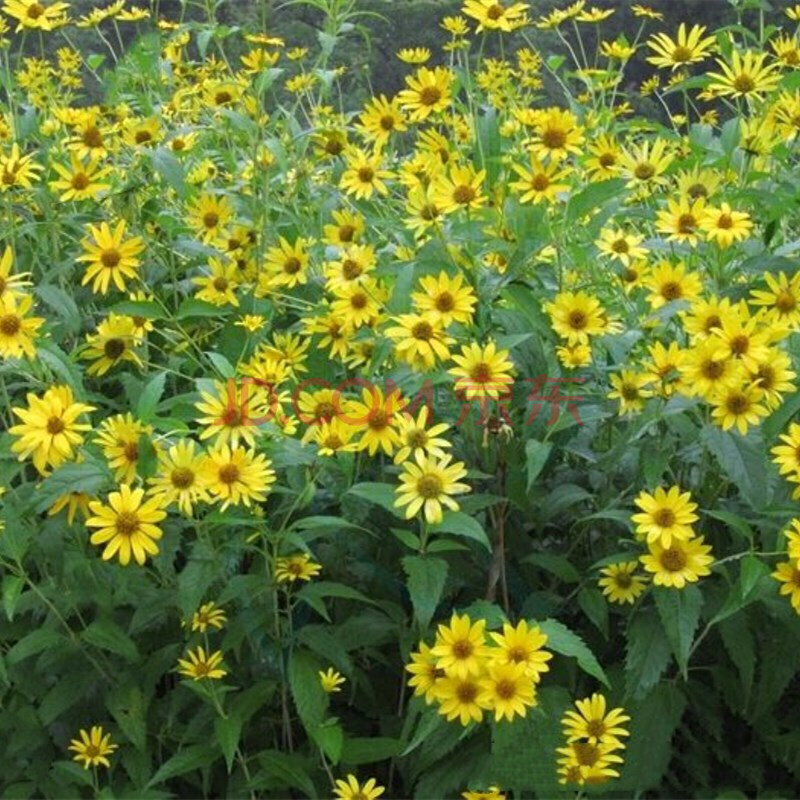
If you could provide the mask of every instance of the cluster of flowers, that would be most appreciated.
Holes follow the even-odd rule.
[[[454,613],[449,624],[440,624],[432,647],[421,641],[417,652],[411,652],[411,661],[406,668],[412,675],[408,682],[416,695],[424,697],[427,704],[437,703],[439,712],[449,720],[458,719],[464,727],[473,721],[481,723],[485,711],[493,713],[496,721],[510,721],[526,715],[527,709],[537,704],[536,687],[543,673],[549,670],[548,661],[553,657],[544,647],[548,639],[537,626],[530,626],[524,619],[515,626],[505,622],[501,633],[491,631],[487,642],[485,618],[472,622],[469,616]]]
[[[659,486],[652,494],[642,490],[634,503],[642,510],[632,516],[636,538],[646,544],[648,552],[639,557],[639,561],[629,561],[612,564],[602,569],[599,585],[611,603],[632,604],[646,588],[646,577],[636,573],[639,562],[652,577],[654,585],[677,589],[681,589],[709,574],[713,558],[710,545],[704,544],[703,536],[697,536],[692,526],[698,520],[696,503],[692,501],[690,492],[682,492],[679,486],[673,486],[666,490]]]
[[[565,746],[558,749],[559,782],[563,784],[594,785],[605,783],[610,779],[619,777],[618,767],[624,762],[618,752],[626,747],[619,737],[627,737],[630,733],[623,725],[630,720],[622,708],[607,710],[606,698],[601,694],[595,693],[589,697],[575,701],[575,708],[567,711],[561,721],[566,739]]]

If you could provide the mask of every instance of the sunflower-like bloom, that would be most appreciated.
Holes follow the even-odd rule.
[[[646,44],[655,54],[647,58],[648,62],[660,68],[675,70],[692,63],[702,61],[714,51],[716,41],[714,36],[704,36],[707,27],[695,24],[687,31],[686,23],[680,23],[675,40],[663,32],[652,35]]]
[[[92,282],[92,292],[105,294],[112,282],[118,290],[125,291],[126,287],[125,281],[137,278],[140,261],[137,256],[145,247],[143,240],[139,237],[131,237],[125,241],[126,221],[120,220],[113,231],[105,221],[100,226],[88,225],[89,234],[82,242],[84,253],[75,260],[89,263],[80,285],[85,285]]]
[[[84,769],[101,766],[110,768],[110,762],[107,757],[119,747],[111,742],[111,734],[104,732],[102,726],[92,726],[90,731],[83,729],[79,730],[79,739],[72,739],[68,748],[75,753],[72,760],[83,764]]]
[[[109,560],[116,555],[121,565],[128,566],[132,555],[139,566],[144,565],[148,556],[155,556],[160,552],[156,543],[163,535],[162,530],[157,524],[166,517],[159,498],[144,499],[145,492],[143,488],[132,489],[128,484],[122,484],[117,492],[112,492],[109,496],[107,505],[99,501],[90,502],[89,507],[93,515],[85,522],[88,527],[99,528],[90,536],[90,542],[95,545],[105,545],[102,555],[102,560]]]
[[[443,516],[442,505],[456,512],[460,508],[451,495],[458,494],[470,491],[469,485],[458,482],[468,473],[462,461],[450,464],[452,456],[448,454],[440,458],[416,454],[415,462],[407,461],[403,464],[404,471],[399,477],[401,484],[396,490],[398,497],[393,505],[397,507],[407,506],[405,516],[409,519],[422,509],[427,523],[436,524],[442,521]]]

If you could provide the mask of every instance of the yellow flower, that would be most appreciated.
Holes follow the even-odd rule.
[[[648,543],[658,541],[668,548],[674,539],[684,541],[692,537],[694,532],[691,524],[699,519],[694,512],[697,508],[697,504],[691,501],[691,492],[684,492],[677,486],[672,486],[667,492],[659,486],[652,495],[642,490],[635,500],[635,505],[643,511],[633,515],[632,520],[636,525],[636,533],[639,538],[646,538]]]
[[[193,504],[199,501],[209,501],[203,473],[204,457],[195,452],[195,442],[188,440],[181,440],[166,451],[158,450],[158,469],[155,476],[148,478],[149,494],[161,499],[162,507],[166,508],[175,502],[183,515],[192,516]]]
[[[79,510],[83,519],[88,518],[90,497],[86,494],[81,492],[67,492],[55,500],[48,511],[48,516],[55,516],[66,507],[67,511],[67,521],[69,525],[72,525]]]
[[[386,336],[394,342],[394,349],[398,359],[405,362],[415,370],[424,372],[433,369],[438,360],[446,361],[451,357],[448,347],[454,340],[445,334],[444,329],[439,321],[427,314],[401,314],[392,320],[397,324],[385,330]]]
[[[337,671],[330,666],[327,671],[319,671],[318,674],[323,691],[328,694],[337,693],[341,691],[341,685],[345,683],[346,679]]]
[[[310,256],[307,249],[310,242],[300,236],[292,243],[280,236],[278,246],[269,247],[266,253],[264,263],[265,271],[260,278],[259,287],[262,292],[268,293],[270,289],[277,287],[293,288],[307,283]]]
[[[444,422],[427,428],[429,409],[428,405],[422,405],[416,420],[409,413],[398,418],[397,426],[402,445],[395,455],[393,460],[397,464],[403,463],[411,457],[426,456],[442,457],[446,455],[444,448],[451,448],[451,443],[445,439],[437,438],[451,427]]]
[[[480,690],[479,701],[495,712],[495,722],[505,719],[511,723],[517,716],[526,717],[527,708],[536,705],[534,683],[527,674],[524,663],[503,663],[493,662],[488,665],[486,676],[479,681]]]
[[[599,250],[613,259],[617,259],[626,266],[630,264],[632,260],[638,260],[646,258],[648,250],[640,245],[644,240],[644,236],[625,232],[624,230],[612,228],[603,228],[600,233],[600,237],[595,243]]]
[[[772,447],[770,451],[773,456],[773,462],[779,466],[779,471],[781,475],[800,474],[800,423],[791,422],[787,432],[780,435],[779,440],[784,443]]]
[[[470,285],[463,286],[463,276],[460,272],[452,278],[442,270],[438,276],[429,275],[421,277],[419,281],[420,291],[412,292],[411,297],[414,306],[420,313],[428,315],[437,320],[445,327],[455,322],[466,324],[471,322],[477,300]]]
[[[240,283],[240,273],[235,261],[228,259],[219,259],[211,257],[208,262],[211,274],[193,278],[191,283],[202,288],[196,292],[197,299],[208,302],[220,307],[227,305],[239,307],[239,300],[235,293]]]
[[[407,127],[406,119],[401,109],[399,99],[395,97],[389,101],[383,93],[380,97],[371,99],[359,116],[359,126],[365,137],[375,142],[377,146],[382,146],[387,142],[392,133],[405,131]],[[427,54],[426,61],[430,54],[426,49]]]
[[[91,375],[103,375],[122,361],[131,361],[141,367],[141,360],[134,350],[137,339],[137,334],[133,320],[129,317],[121,316],[111,313],[108,318],[98,325],[96,333],[87,335],[87,345],[82,354],[82,358],[96,360],[88,367],[87,372]]]
[[[414,695],[424,697],[426,704],[430,706],[437,697],[437,692],[440,682],[445,675],[444,671],[437,666],[438,658],[432,654],[431,649],[425,642],[420,642],[419,651],[410,653],[411,662],[404,668],[413,675],[408,681],[408,685],[414,689]]]
[[[388,194],[388,188],[385,184],[385,180],[392,177],[392,172],[382,168],[382,158],[380,153],[370,154],[358,148],[352,148],[345,152],[347,167],[341,177],[339,185],[347,194],[351,194],[357,199],[368,199],[376,192],[384,196]]]
[[[263,330],[267,322],[266,318],[264,316],[253,314],[246,314],[234,323],[235,326],[244,328],[250,333],[256,333]]]
[[[32,393],[27,393],[27,408],[12,407],[12,411],[22,422],[9,428],[9,433],[17,439],[11,446],[12,452],[16,453],[20,461],[32,457],[33,464],[40,474],[46,474],[48,467],[56,468],[67,461],[74,460],[77,449],[83,442],[83,433],[91,429],[91,425],[77,422],[80,416],[94,410],[94,406],[75,402],[71,388],[67,385],[50,387],[40,398]]]
[[[482,189],[486,174],[485,170],[476,171],[469,165],[463,166],[451,165],[447,174],[443,174],[437,177],[433,185],[433,202],[442,213],[448,213],[462,209],[468,209],[475,210],[485,205],[487,199]]]
[[[21,273],[14,275],[10,274],[14,263],[14,256],[11,246],[7,244],[0,259],[0,301],[6,300],[10,297],[19,297],[24,296],[24,287],[29,286],[31,282],[25,279],[31,274],[29,272]]]
[[[53,169],[62,177],[58,180],[50,181],[50,188],[61,192],[59,199],[62,203],[72,200],[78,201],[88,199],[96,200],[100,194],[110,188],[110,183],[102,181],[112,172],[112,167],[100,167],[97,157],[93,157],[85,164],[76,154],[72,153],[69,167],[57,163],[53,163]]]
[[[610,602],[621,604],[633,604],[646,587],[646,580],[642,575],[634,574],[638,566],[638,561],[631,561],[612,564],[599,570],[602,577],[598,580],[598,585]]]
[[[418,47],[414,48],[402,48],[396,54],[399,59],[405,63],[412,64],[422,64],[427,62],[431,56],[431,52],[428,48],[422,47]]]
[[[765,290],[752,290],[750,304],[767,308],[769,318],[782,326],[786,326],[792,329],[800,328],[800,272],[795,273],[790,279],[783,271],[776,274],[765,272],[763,277],[769,288]]]
[[[264,387],[244,379],[237,385],[232,379],[226,383],[214,381],[215,394],[201,391],[201,402],[194,404],[198,411],[205,415],[196,420],[205,427],[200,434],[201,441],[215,436],[215,444],[229,444],[236,449],[241,440],[251,447],[255,447],[256,428],[268,415]]]
[[[452,455],[446,455],[440,458],[417,452],[414,461],[403,462],[403,472],[399,477],[401,485],[396,488],[397,497],[394,507],[408,506],[405,510],[405,516],[408,520],[420,511],[424,511],[425,520],[431,524],[437,524],[443,520],[442,504],[454,511],[459,511],[459,506],[451,495],[471,491],[469,486],[458,481],[466,476],[467,471],[462,461],[451,464]]]
[[[657,212],[656,228],[659,232],[667,235],[667,241],[673,241],[684,242],[692,246],[696,245],[699,239],[698,229],[704,217],[705,199],[700,197],[692,201],[683,195],[677,200],[667,199],[667,210],[661,210]]]
[[[95,768],[99,766],[110,768],[110,762],[107,757],[117,749],[118,745],[111,743],[111,734],[104,732],[102,726],[92,726],[90,732],[80,728],[78,739],[72,739],[67,749],[74,751],[73,760],[83,764],[84,769]]]
[[[557,108],[550,108],[534,112],[534,135],[524,143],[532,154],[539,159],[548,158],[552,161],[560,161],[572,154],[578,155],[582,154],[582,145],[584,141],[584,134],[575,116],[572,112]]]
[[[166,518],[166,512],[162,510],[161,498],[154,498],[144,501],[144,489],[132,489],[128,484],[121,484],[118,492],[112,492],[108,498],[108,506],[99,501],[90,502],[89,507],[93,515],[86,522],[87,526],[99,529],[90,536],[90,542],[95,545],[105,545],[102,555],[102,560],[109,560],[116,555],[121,565],[128,566],[132,555],[140,566],[144,564],[148,556],[155,556],[160,552],[156,543],[163,535],[160,527],[156,524]]]
[[[760,418],[769,415],[769,409],[763,402],[765,398],[765,392],[755,382],[751,383],[733,383],[721,386],[710,396],[710,402],[713,408],[712,413],[712,419],[725,431],[735,426],[741,435],[745,435],[750,425],[760,425]]]
[[[765,64],[768,54],[748,51],[743,55],[733,49],[730,65],[723,60],[716,60],[723,73],[709,72],[708,76],[711,80],[707,90],[716,96],[747,97],[759,98],[776,87],[781,77],[776,63]]]
[[[131,413],[109,417],[102,421],[94,440],[101,447],[110,467],[115,470],[114,477],[117,482],[130,484],[135,480],[139,453],[139,443],[142,436],[151,437],[154,428],[134,418]]]
[[[483,718],[483,711],[488,708],[488,702],[482,690],[479,678],[471,674],[461,676],[457,675],[447,676],[440,680],[436,688],[436,697],[439,703],[439,713],[446,717],[448,721],[458,718],[463,727],[472,721],[481,722]]]
[[[437,667],[443,670],[447,676],[463,679],[483,674],[485,660],[491,655],[491,650],[486,645],[484,632],[486,621],[482,619],[473,623],[467,614],[460,616],[453,612],[449,625],[438,624],[436,640],[430,654],[437,659]]]
[[[609,399],[618,399],[620,403],[619,412],[624,415],[638,412],[642,410],[646,399],[654,394],[648,387],[652,379],[649,375],[631,370],[622,370],[610,377],[610,382],[613,388],[607,395]]]
[[[699,295],[702,288],[702,283],[699,275],[694,272],[688,272],[685,265],[681,262],[675,264],[665,261],[657,265],[651,272],[645,284],[650,291],[648,301],[653,309],[658,309],[670,302],[681,300],[693,300]]]
[[[187,651],[188,659],[178,659],[179,673],[196,681],[204,679],[217,680],[221,679],[228,673],[222,666],[223,657],[221,651],[210,652],[207,654],[202,646],[198,646],[194,651],[190,649]]]
[[[501,664],[521,665],[524,669],[524,673],[534,684],[540,682],[543,674],[549,671],[548,661],[552,659],[552,654],[544,649],[548,639],[547,635],[541,632],[538,626],[528,626],[527,620],[521,620],[515,627],[508,623],[504,623],[502,633],[491,632],[490,635],[496,645],[490,652],[492,661]]]
[[[407,76],[405,80],[407,88],[400,91],[397,97],[402,108],[409,113],[409,117],[412,122],[424,121],[433,114],[446,110],[451,102],[451,86],[453,79],[453,73],[449,70],[442,67],[431,69],[422,66],[413,76]]]
[[[677,35],[674,40],[664,33],[653,34],[646,44],[656,54],[647,58],[648,62],[658,67],[674,70],[703,60],[714,52],[716,44],[715,36],[704,36],[707,27],[695,24],[687,31],[686,23],[681,23],[678,29]]]
[[[497,30],[505,32],[510,32],[524,23],[526,10],[529,6],[525,3],[516,2],[506,6],[496,0],[465,0],[461,13],[477,21],[476,34],[486,30]]]
[[[648,543],[649,553],[640,557],[645,570],[653,574],[653,583],[657,586],[679,589],[684,588],[687,583],[697,582],[699,578],[710,574],[709,565],[713,564],[713,557],[710,553],[711,547],[703,543],[703,536],[682,541],[673,537],[669,547],[665,547],[659,539]]]
[[[0,297],[0,358],[20,358],[24,355],[32,359],[37,351],[33,341],[38,338],[38,330],[44,323],[45,319],[28,315],[33,305],[33,298],[28,295],[16,294],[9,292]]]
[[[225,510],[230,504],[237,505],[242,503],[249,508],[253,502],[264,502],[270,486],[275,480],[275,472],[270,468],[271,462],[262,454],[257,454],[242,447],[230,447],[226,444],[220,444],[208,453],[204,466],[204,480],[214,502],[222,501],[221,510]]]
[[[666,184],[667,180],[664,174],[674,159],[673,153],[668,152],[668,144],[664,139],[658,138],[653,141],[647,140],[638,145],[623,150],[620,159],[623,176],[627,179],[627,186],[642,192],[648,192],[653,186]]]
[[[322,568],[320,565],[312,561],[311,556],[307,553],[302,553],[291,556],[278,558],[275,563],[274,574],[275,580],[279,583],[293,583],[298,580],[304,581],[308,582],[319,574]]]
[[[460,355],[453,355],[453,361],[458,365],[448,371],[455,379],[455,390],[467,400],[491,398],[497,398],[508,393],[513,382],[513,377],[509,374],[514,367],[507,350],[498,350],[495,342],[491,341],[483,347],[476,343],[462,346]]]
[[[334,223],[324,225],[323,230],[324,239],[326,243],[335,246],[342,246],[357,242],[364,232],[365,228],[364,219],[361,215],[346,209],[341,210],[334,210],[331,215]]]
[[[123,219],[117,223],[113,233],[107,222],[103,222],[100,226],[88,225],[88,235],[82,242],[84,253],[75,260],[89,263],[80,285],[85,285],[92,281],[92,292],[106,294],[111,281],[119,291],[126,291],[125,279],[137,279],[140,262],[137,255],[145,249],[144,241],[139,237],[131,237],[125,240],[126,223]]]
[[[570,292],[561,292],[557,294],[552,302],[545,303],[544,308],[550,317],[553,330],[571,345],[588,343],[590,336],[600,335],[606,331],[606,320],[605,313],[598,298],[581,291],[576,293]]]
[[[567,192],[570,184],[560,182],[570,175],[570,168],[559,169],[558,163],[554,161],[544,165],[535,157],[531,156],[529,169],[519,164],[512,164],[512,168],[522,180],[509,182],[510,189],[520,195],[519,202],[524,203],[531,202],[535,204],[542,202],[550,203],[556,200],[558,195]]]
[[[622,708],[607,710],[606,699],[601,693],[595,693],[591,696],[575,702],[576,710],[568,709],[561,721],[568,743],[584,741],[591,745],[609,745],[616,748],[625,747],[618,737],[628,736],[629,732],[623,725],[631,720]]]
[[[199,610],[193,613],[191,621],[191,630],[205,633],[210,626],[220,631],[226,622],[227,618],[224,611],[216,606],[215,602],[209,602],[200,606]]]
[[[227,196],[218,196],[203,194],[194,201],[186,210],[188,225],[194,229],[203,241],[210,243],[223,237],[229,223],[233,217],[234,210],[230,200]]]
[[[721,247],[729,247],[733,242],[747,239],[753,227],[749,214],[732,210],[728,204],[723,202],[719,208],[706,208],[700,220],[700,229],[705,233],[708,240],[716,242]]]
[[[346,780],[338,779],[335,784],[334,795],[341,800],[375,800],[384,793],[385,788],[377,784],[376,779],[372,778],[360,784],[353,774],[349,774]]]
[[[462,792],[462,796],[463,800],[506,800],[506,795],[501,792],[499,788],[495,786],[491,786],[485,791],[469,791]]]

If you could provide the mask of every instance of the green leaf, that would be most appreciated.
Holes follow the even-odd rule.
[[[552,444],[548,442],[541,442],[535,439],[531,439],[526,442],[525,448],[527,479],[527,490],[529,491],[543,468],[552,449]]]
[[[610,684],[602,668],[592,652],[580,636],[572,631],[565,624],[553,619],[547,619],[540,623],[540,630],[549,637],[545,647],[564,656],[576,658],[579,666],[587,673],[601,681],[606,686],[610,688]]]
[[[161,372],[153,377],[145,386],[138,400],[136,408],[136,416],[143,422],[150,422],[156,415],[156,411],[159,403],[164,392],[166,381],[166,372]]]
[[[441,599],[448,573],[448,564],[443,559],[426,556],[407,556],[402,559],[403,568],[407,576],[407,585],[416,618],[421,629],[427,628]]]
[[[292,653],[289,663],[289,682],[291,692],[298,715],[309,736],[313,737],[317,729],[323,722],[327,705],[327,696],[322,688],[319,677],[320,663],[308,652],[301,649],[296,649]]]
[[[705,447],[716,459],[720,467],[738,489],[741,494],[754,509],[758,510],[769,504],[770,496],[768,478],[770,471],[762,439],[756,430],[747,437],[724,431],[714,426],[708,425],[702,429],[700,438]]]
[[[700,618],[700,611],[704,602],[702,593],[696,586],[688,585],[681,589],[654,587],[653,592],[658,612],[668,639],[683,677],[687,680],[687,669],[690,650]]]
[[[138,659],[139,654],[135,644],[120,626],[109,619],[103,619],[92,622],[81,634],[81,638],[88,643],[101,649],[112,652],[132,661]]]
[[[487,782],[496,783],[503,787],[514,787],[514,797],[521,791],[529,792],[536,797],[552,799],[563,796],[563,787],[559,787],[554,756],[556,748],[563,746],[563,735],[561,731],[560,720],[565,709],[573,703],[565,688],[548,686],[538,692],[539,706],[528,710],[525,718],[516,720],[511,724],[500,724],[493,726],[491,750],[492,755]]]
[[[626,695],[637,699],[643,697],[657,684],[670,661],[672,652],[657,613],[652,607],[639,610],[632,618],[627,629],[627,651],[625,665]]]
[[[162,764],[147,784],[146,789],[177,776],[183,775],[190,772],[211,766],[218,756],[209,744],[196,744],[185,747]]]
[[[443,515],[442,523],[428,526],[430,533],[448,533],[475,541],[481,544],[487,551],[491,551],[491,545],[482,525],[476,519],[461,511],[446,511]]]
[[[9,665],[14,665],[29,657],[37,654],[47,649],[54,649],[64,645],[64,637],[60,634],[47,628],[38,628],[24,636],[7,651],[5,658]]]
[[[577,599],[580,607],[591,621],[595,625],[605,638],[608,638],[608,605],[601,591],[594,586],[583,586],[578,593]]]
[[[173,155],[170,151],[164,148],[158,148],[149,152],[152,164],[154,169],[171,188],[175,190],[179,197],[184,197],[186,191],[186,187],[183,166],[179,159]]]
[[[277,750],[269,750],[258,754],[258,760],[266,776],[279,782],[284,786],[301,790],[308,798],[317,797],[317,793],[313,782],[304,769],[303,762],[300,757]]]
[[[14,613],[18,602],[25,584],[24,578],[14,575],[6,574],[2,579],[2,601],[4,610],[9,621],[13,621]]]
[[[718,629],[724,646],[737,670],[742,685],[743,695],[739,707],[743,710],[747,707],[754,680],[756,661],[756,642],[748,623],[746,614],[739,614],[736,619],[727,619],[719,624]]]
[[[341,762],[345,764],[359,765],[373,763],[390,759],[400,754],[401,744],[399,740],[386,737],[353,737],[345,740],[341,755]]]
[[[146,712],[146,706],[142,690],[137,686],[122,686],[115,689],[107,698],[106,704],[109,711],[125,736],[133,745],[136,749],[143,753],[146,751],[147,737]]]
[[[624,181],[619,178],[606,181],[593,183],[574,196],[569,199],[567,211],[567,224],[573,224],[590,212],[599,207],[612,198],[620,194],[624,186]]]
[[[615,792],[621,792],[623,796],[640,796],[648,790],[661,788],[663,777],[673,757],[672,737],[681,720],[686,703],[685,697],[674,683],[661,683],[645,698],[639,703],[625,708],[631,717],[630,734],[624,756],[624,764],[619,781],[614,786]]]
[[[180,305],[177,311],[176,319],[181,320],[196,317],[208,317],[222,320],[226,316],[224,312],[220,307],[204,301],[192,298],[186,298]]]
[[[165,319],[165,315],[163,310],[159,304],[153,301],[138,301],[126,300],[115,304],[109,309],[110,313],[134,317],[139,317],[151,320]]]
[[[72,492],[80,492],[93,496],[99,494],[111,481],[111,476],[106,465],[88,459],[81,463],[70,463],[62,465],[43,481],[33,498],[36,511],[43,512],[50,508],[57,499]]]
[[[324,724],[317,727],[313,734],[313,739],[322,750],[331,762],[335,765],[339,763],[344,742],[344,733],[342,727],[334,721],[330,720]]]
[[[365,482],[354,485],[350,488],[347,493],[355,496],[380,506],[396,517],[400,518],[404,518],[404,510],[394,507],[394,503],[397,498],[394,484],[372,482]]]
[[[228,774],[231,773],[242,729],[242,721],[240,717],[236,715],[229,715],[226,717],[217,717],[215,721],[215,731],[217,742],[220,746],[226,762]]]
[[[565,556],[553,553],[533,553],[522,559],[522,563],[529,563],[554,575],[564,582],[571,583],[580,583],[581,577],[578,571]]]

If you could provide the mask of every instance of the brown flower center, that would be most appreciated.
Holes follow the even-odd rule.
[[[231,485],[239,479],[240,471],[236,464],[229,463],[222,466],[218,472],[218,477],[221,483]]]
[[[63,420],[59,417],[55,416],[51,416],[47,422],[46,428],[48,433],[52,435],[57,435],[63,432],[66,426]]]
[[[424,341],[429,341],[434,335],[434,330],[431,324],[426,321],[422,321],[417,323],[412,327],[411,332],[412,336],[416,339]]]
[[[219,223],[219,215],[215,212],[211,211],[204,214],[202,220],[204,226],[208,229],[212,229],[216,227]]]
[[[687,561],[685,554],[679,547],[670,547],[662,552],[660,559],[660,563],[663,569],[670,572],[680,572],[685,568]]]
[[[419,92],[419,100],[422,106],[432,106],[439,102],[442,95],[440,89],[435,86],[426,86]]]
[[[427,499],[433,499],[438,497],[442,494],[443,488],[441,479],[435,475],[428,474],[421,477],[417,482],[417,492],[423,497]]]
[[[7,314],[0,317],[0,331],[4,336],[12,337],[16,335],[20,330],[22,326],[22,322],[18,316],[13,314]]]
[[[661,508],[653,516],[654,521],[659,527],[666,528],[672,527],[676,521],[675,513],[670,509],[666,508]]]
[[[189,488],[193,485],[195,478],[193,471],[184,467],[180,467],[173,470],[170,477],[173,487],[180,490]]]
[[[126,344],[124,340],[119,338],[112,338],[107,341],[104,346],[104,354],[108,359],[113,360],[119,359],[122,356],[126,349]]]
[[[453,198],[456,203],[463,205],[467,205],[475,199],[476,193],[472,187],[468,185],[460,185],[455,188],[453,192]]]
[[[115,527],[118,534],[125,536],[131,536],[139,529],[139,521],[138,517],[135,513],[128,511],[123,511],[116,516]]]
[[[109,269],[117,268],[121,261],[121,254],[115,249],[108,250],[104,250],[101,254],[101,262],[103,266]]]
[[[371,184],[374,178],[374,170],[370,167],[362,167],[358,169],[358,179],[363,183],[367,184]]]
[[[666,281],[661,288],[661,294],[663,298],[669,301],[680,299],[683,294],[680,284],[674,281]]]

